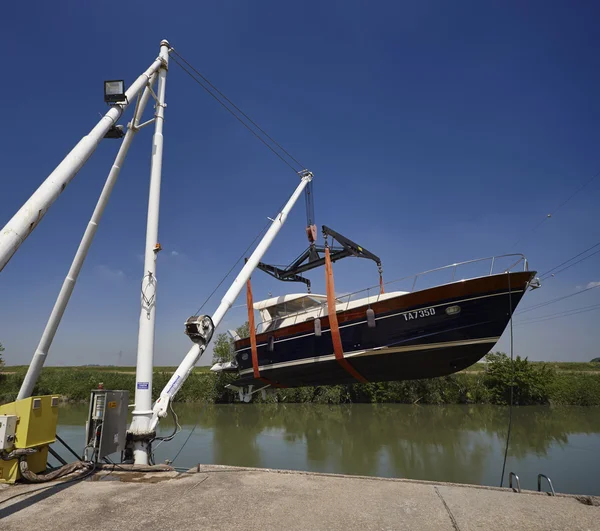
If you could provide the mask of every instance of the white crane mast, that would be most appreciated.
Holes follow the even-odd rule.
[[[151,87],[156,74],[154,74],[148,85],[144,90],[136,106],[133,118],[129,125],[126,133],[102,191],[69,270],[64,281],[43,333],[18,394],[17,401],[31,396],[34,388],[51,346],[60,323],[97,230],[99,224],[127,154],[133,138],[140,128],[139,120],[143,113],[151,93]]]
[[[141,305],[139,321],[136,375],[135,404],[132,423],[129,431],[137,437],[134,443],[134,458],[136,464],[147,464],[148,459],[147,444],[152,435],[149,427],[152,416],[152,386],[156,307],[156,262],[158,253],[161,249],[158,240],[160,193],[162,173],[163,140],[166,82],[170,46],[167,40],[162,40],[160,52],[161,66],[158,71],[157,90],[156,94],[155,129],[152,141],[152,151],[150,185],[148,204],[144,267],[142,280]]]

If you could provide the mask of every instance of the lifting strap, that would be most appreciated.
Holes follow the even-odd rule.
[[[252,362],[254,378],[259,380],[274,387],[280,387],[278,388],[286,387],[260,376],[258,361],[256,331],[254,315],[253,299],[251,283],[250,279],[247,280],[247,299],[248,319],[250,338]]]
[[[329,323],[335,357],[339,364],[352,376],[357,380],[363,383],[368,382],[350,363],[344,356],[337,317],[336,310],[336,300],[335,295],[333,273],[329,247],[327,246],[325,250],[326,289],[327,297]]]
[[[384,294],[385,293],[383,280],[382,275],[382,273],[380,269],[379,276],[380,290],[380,294]]]

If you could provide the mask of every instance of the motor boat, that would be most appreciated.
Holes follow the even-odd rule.
[[[539,286],[535,271],[528,271],[528,263],[524,255],[505,255],[453,264],[340,297],[335,297],[335,313],[342,356],[336,350],[330,319],[327,295],[308,293],[293,293],[252,303],[252,311],[258,311],[261,319],[248,338],[235,337],[233,361],[214,365],[213,371],[236,372],[240,378],[229,386],[235,390],[265,387],[291,387],[405,380],[440,377],[460,371],[477,362],[493,348],[506,328],[513,313],[527,290]],[[335,252],[352,255],[352,248],[380,264],[379,258],[351,242]],[[485,269],[485,273],[458,279],[462,269],[473,269],[473,265]],[[274,276],[285,277],[283,270],[260,264],[259,268]],[[448,282],[426,282],[427,277],[438,278],[446,273],[450,278]],[[411,286],[406,290],[386,291],[395,284]],[[513,262],[499,272],[493,269],[507,259]],[[288,277],[297,274],[299,261],[291,265]],[[252,355],[252,334],[255,339],[256,355]],[[312,262],[324,260],[317,254]]]

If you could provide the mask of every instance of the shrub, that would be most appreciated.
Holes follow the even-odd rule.
[[[513,405],[524,405],[545,404],[549,403],[551,386],[556,376],[554,369],[545,364],[532,364],[525,358],[518,356],[512,361],[505,353],[491,353],[486,356],[486,365],[484,379],[484,383],[489,392],[490,402],[494,404],[505,405],[510,403],[511,386],[513,390]]]

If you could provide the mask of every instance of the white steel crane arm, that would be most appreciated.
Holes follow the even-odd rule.
[[[206,316],[197,317],[198,334],[193,337],[189,334],[195,342],[161,393],[153,408],[153,415],[149,429],[154,430],[160,417],[166,416],[168,405],[183,384],[206,349],[214,330],[220,323],[227,312],[231,307],[260,261],[285,222],[289,213],[307,185],[312,179],[313,175],[309,172],[303,172],[300,183],[284,207],[274,220],[256,248],[224,296],[220,304],[212,317]]]

